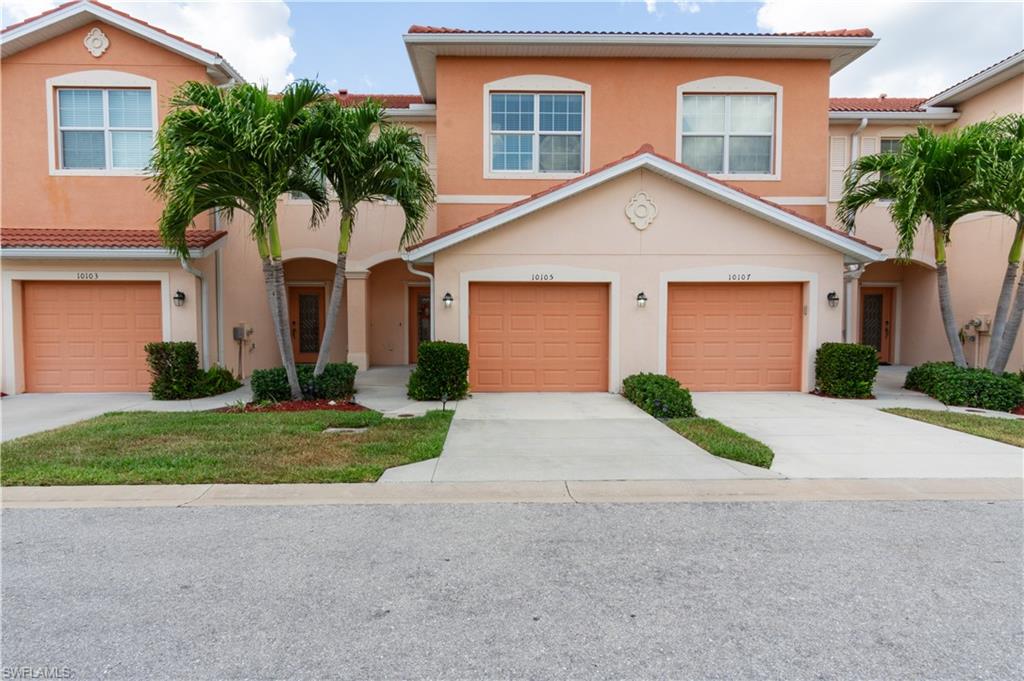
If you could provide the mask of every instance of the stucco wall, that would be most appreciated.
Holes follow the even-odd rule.
[[[468,278],[502,277],[509,281],[531,281],[535,275],[551,275],[554,281],[608,281],[612,286],[611,389],[617,389],[620,378],[639,371],[663,371],[664,306],[668,279],[701,269],[698,281],[728,281],[731,274],[751,274],[750,281],[803,279],[808,312],[805,316],[804,388],[810,387],[812,353],[819,343],[841,339],[841,308],[829,308],[825,297],[830,290],[842,294],[842,256],[833,250],[643,169],[612,181],[438,253],[435,260],[436,297],[450,291],[456,299],[451,309],[438,308],[436,323],[437,337],[447,340],[466,340]],[[649,193],[658,207],[659,217],[645,231],[637,231],[624,216],[624,206],[640,189]],[[643,290],[650,299],[645,309],[638,309],[635,296]]]

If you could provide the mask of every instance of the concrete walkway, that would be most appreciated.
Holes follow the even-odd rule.
[[[1024,453],[1020,448],[879,411],[879,406],[897,406],[892,400],[840,400],[799,393],[694,393],[694,403],[700,415],[714,418],[767,444],[776,453],[771,471],[793,478],[1020,478],[1024,473]],[[912,406],[902,402],[898,406]]]
[[[407,397],[406,387],[412,366],[388,366],[374,367],[357,373],[355,402],[368,408],[381,412],[385,417],[404,418],[424,415],[428,410],[441,409],[441,402],[418,402]],[[457,402],[446,405],[449,410],[455,409]]]
[[[766,470],[712,456],[619,396],[605,393],[495,393],[477,395],[459,404],[440,459],[388,470],[380,482],[432,481],[437,482],[607,480],[734,479],[777,477]]]
[[[252,392],[247,384],[237,390],[217,396],[192,400],[166,401],[153,400],[149,393],[27,393],[1,398],[0,403],[0,439],[7,440],[68,425],[110,412],[143,411],[168,412],[202,411],[220,408],[241,401],[250,402]]]

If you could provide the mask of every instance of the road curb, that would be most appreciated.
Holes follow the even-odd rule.
[[[4,487],[0,493],[0,505],[5,509],[38,508],[179,507],[378,504],[558,503],[782,502],[819,501],[891,501],[950,500],[1011,501],[1024,499],[1024,481],[1020,478],[997,479],[813,479],[634,481],[578,481],[364,484],[295,484],[261,485],[231,484],[33,487]]]

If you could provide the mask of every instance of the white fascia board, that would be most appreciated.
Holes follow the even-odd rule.
[[[834,111],[829,113],[829,121],[839,121],[858,122],[864,119],[883,121],[904,121],[911,122],[915,121],[930,122],[950,122],[958,119],[961,114],[951,111],[933,111],[881,112],[859,111]]]
[[[432,105],[428,107],[414,109],[410,108],[385,108],[385,117],[398,120],[434,120],[436,117],[436,106]]]
[[[747,36],[699,35],[649,35],[627,34],[622,35],[541,33],[519,34],[491,33],[407,33],[402,37],[407,44],[462,44],[483,43],[491,45],[498,44],[568,44],[619,45],[710,45],[728,47],[744,46],[803,47],[852,47],[871,48],[879,42],[878,38],[855,37],[790,36],[753,35]]]
[[[178,260],[180,256],[176,253],[162,248],[73,248],[51,247],[33,247],[27,248],[10,247],[0,250],[0,259],[72,259],[125,260]],[[189,259],[200,259],[212,254],[222,248],[228,236],[224,236],[206,247],[189,249]]]
[[[802,219],[784,210],[698,174],[691,172],[655,155],[644,153],[538,197],[534,200],[515,207],[461,230],[455,231],[421,247],[407,252],[404,257],[408,260],[418,261],[437,252],[611,180],[640,168],[647,168],[684,185],[834,249],[857,261],[870,262],[884,260],[884,256],[877,250]]]
[[[54,25],[83,13],[90,14],[96,19],[112,25],[208,66],[222,69],[228,77],[241,81],[245,80],[222,57],[215,53],[202,49],[120,14],[94,4],[83,2],[46,15],[0,35],[0,45],[19,39],[43,28]]]

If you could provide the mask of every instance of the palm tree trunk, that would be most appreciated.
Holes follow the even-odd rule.
[[[303,396],[302,389],[297,374],[291,336],[287,296],[285,287],[280,238],[276,214],[271,220],[268,228],[265,248],[268,255],[268,264],[265,270],[265,280],[269,277],[268,300],[276,323],[275,333],[278,343],[283,365],[287,376],[292,400],[300,400]],[[272,296],[269,289],[273,290]]]
[[[936,257],[938,296],[941,315],[948,343],[950,347],[954,363],[960,367],[966,367],[967,364],[962,344],[959,335],[959,328],[954,313],[945,254],[945,231],[935,227],[934,232],[935,251]]]
[[[1008,342],[1012,345],[1015,340],[1015,335],[1006,337],[1004,333],[1013,295],[1014,287],[1019,271],[1022,247],[1024,240],[1024,220],[1020,220],[1017,225],[1016,233],[1009,252],[1008,263],[997,304],[990,337],[990,345],[986,365],[989,370],[995,370],[1001,351],[1002,344]],[[1005,362],[1001,365],[1005,368]]]
[[[317,361],[314,370],[314,377],[322,374],[330,358],[330,347],[333,337],[341,304],[344,287],[347,262],[347,254],[351,232],[352,217],[347,215],[342,218],[341,223],[336,268],[332,291],[327,311],[324,330]]]
[[[1013,306],[1009,313],[1005,326],[1001,335],[1002,340],[999,346],[997,354],[993,361],[989,364],[988,368],[995,373],[1000,373],[1004,372],[1018,335],[1024,315],[1024,277],[1018,283]]]

